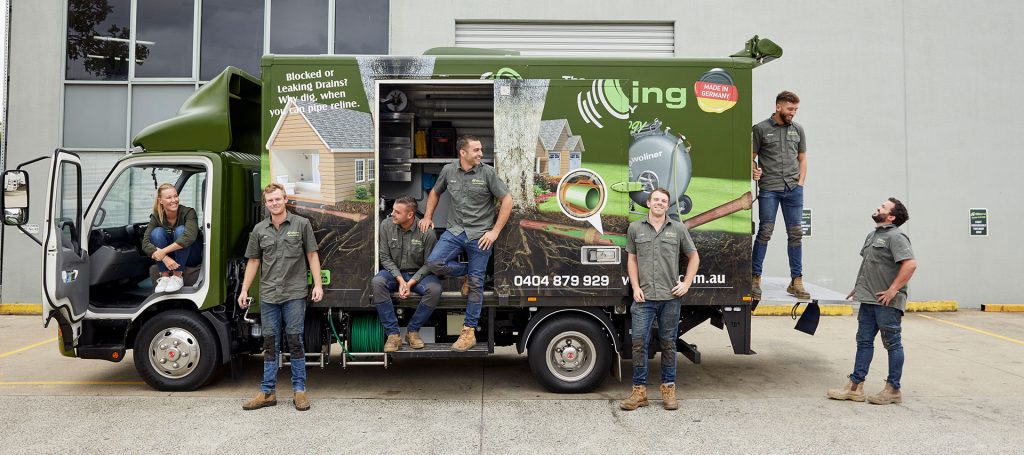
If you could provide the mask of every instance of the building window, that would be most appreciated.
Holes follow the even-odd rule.
[[[133,85],[131,89],[132,94],[131,103],[131,137],[133,137],[144,128],[154,123],[174,117],[186,99],[194,93],[194,85],[160,85],[147,84],[143,85]]]
[[[374,180],[375,174],[375,164],[374,159],[368,159],[367,162],[367,180],[371,181]]]
[[[90,0],[68,0],[68,9],[66,55],[66,80],[128,80],[128,67],[130,31],[130,0],[108,0],[101,2]]]
[[[389,46],[388,38],[389,32],[389,0],[336,0],[335,19],[334,54],[387,54]]]
[[[229,65],[237,67],[257,77],[260,71],[260,58],[263,53],[264,0],[219,0],[217,1],[204,1],[202,5],[202,20],[200,74],[200,79],[206,81],[213,79]]]
[[[195,7],[194,0],[137,0],[136,19],[135,76],[142,78],[191,78],[192,74]]]
[[[362,159],[354,159],[355,167],[355,182],[360,183],[366,181],[365,170],[366,161]]]
[[[127,112],[125,108],[128,98],[127,86],[122,85],[73,85],[65,87],[63,142],[65,146],[84,148],[124,148],[126,143]]]
[[[329,7],[328,0],[273,0],[271,4],[270,37],[270,52],[276,54],[326,54],[328,41],[328,15]]]

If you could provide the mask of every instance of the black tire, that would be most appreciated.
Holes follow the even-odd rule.
[[[573,315],[542,322],[530,337],[528,349],[528,359],[531,371],[535,377],[547,390],[558,393],[585,393],[596,389],[609,374],[612,358],[612,349],[608,337],[595,320],[587,316],[577,316]],[[565,354],[567,348],[575,349],[573,355]]]
[[[220,363],[220,356],[216,335],[198,313],[182,310],[171,310],[156,316],[145,323],[136,337],[134,348],[134,363],[139,374],[145,382],[155,389],[163,391],[191,391],[203,386],[211,379]]]

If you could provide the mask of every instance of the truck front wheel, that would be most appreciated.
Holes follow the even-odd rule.
[[[592,391],[601,384],[609,370],[612,357],[611,347],[605,334],[594,320],[579,316],[567,316],[544,322],[531,337],[528,349],[528,357],[531,370],[536,379],[549,391],[563,393],[583,393]]]
[[[197,313],[181,310],[172,310],[154,317],[145,323],[136,338],[134,348],[134,362],[138,372],[145,382],[155,389],[163,391],[185,391],[194,390],[205,384],[212,376],[218,363],[218,353],[216,337],[213,331]]]

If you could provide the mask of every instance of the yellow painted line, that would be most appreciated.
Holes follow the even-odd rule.
[[[981,307],[982,311],[987,312],[1024,312],[1024,304],[982,304]]]
[[[0,358],[4,358],[13,355],[30,349],[48,344],[57,341],[56,337],[52,338],[52,339],[40,342],[27,346],[8,352],[0,354]]]
[[[788,316],[792,315],[792,305],[765,304],[761,304],[751,313],[755,316]],[[823,304],[819,305],[822,316],[844,316],[853,314],[852,304]],[[806,304],[801,304],[797,310],[797,314],[801,315],[806,307]]]
[[[932,301],[908,301],[906,311],[909,312],[954,312],[958,310],[958,303],[954,300],[936,300]]]
[[[143,381],[0,381],[0,385],[140,385],[145,384]]]
[[[945,320],[936,317],[918,314],[920,317],[936,321],[956,327],[971,331],[996,338],[1018,344],[1024,345],[1024,341],[1008,337],[983,330]]]
[[[42,315],[42,304],[10,303],[4,303],[0,305],[0,314],[9,315]]]

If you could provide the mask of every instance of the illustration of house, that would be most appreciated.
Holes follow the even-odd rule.
[[[536,151],[536,167],[535,172],[550,176],[560,176],[581,167],[582,155],[585,149],[582,140],[582,136],[573,136],[566,119],[541,121],[538,141]]]
[[[370,114],[346,109],[335,108],[309,101],[299,101],[289,98],[265,147],[269,150],[271,181],[284,184],[290,199],[333,205],[343,201],[355,199],[357,186],[364,186],[372,191],[375,172],[373,145],[374,138],[373,125]]]

